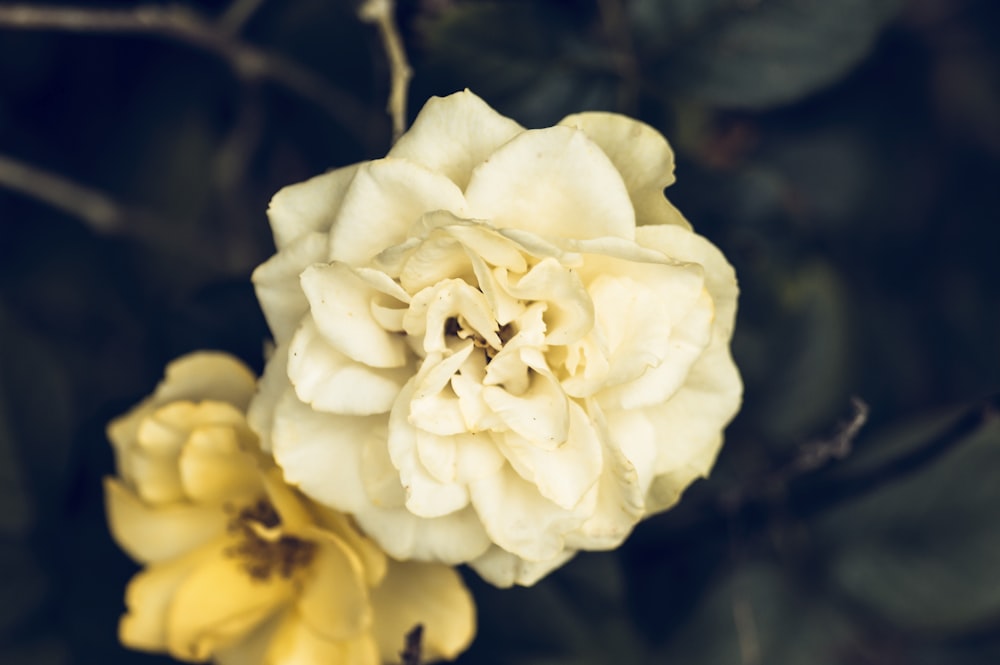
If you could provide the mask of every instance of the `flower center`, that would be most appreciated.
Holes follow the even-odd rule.
[[[268,501],[261,499],[254,504],[235,511],[227,526],[227,531],[238,538],[238,542],[225,550],[228,556],[239,559],[244,569],[253,580],[267,582],[275,575],[288,580],[297,572],[310,564],[315,554],[316,547],[314,543],[287,535],[278,535],[271,539],[265,532],[281,525],[280,517]]]
[[[454,316],[446,319],[444,327],[445,336],[463,340],[470,339],[475,347],[484,349],[487,363],[495,357],[500,350],[491,345],[480,333],[465,324],[464,320],[459,316]],[[498,328],[497,333],[502,345],[507,343],[516,333],[514,326],[510,322]]]

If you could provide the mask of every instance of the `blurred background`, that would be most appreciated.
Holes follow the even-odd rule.
[[[619,552],[583,555],[533,588],[499,592],[468,576],[480,607],[480,634],[461,664],[910,665],[1000,664],[1000,45],[1000,3],[988,0],[399,0],[399,23],[413,70],[410,118],[428,96],[469,88],[527,127],[549,126],[568,113],[591,108],[626,112],[660,129],[677,149],[677,181],[668,196],[735,264],[743,292],[733,349],[747,385],[745,401],[711,479],[697,483],[676,509],[643,523]],[[114,467],[104,425],[150,392],[168,361],[192,349],[231,351],[259,369],[267,332],[247,277],[273,250],[264,210],[277,189],[330,168],[381,156],[390,145],[388,63],[375,27],[359,22],[348,0],[248,0],[166,3],[103,2],[104,15],[73,13],[96,6],[78,1],[28,22],[9,1],[0,3],[0,664],[168,663],[164,658],[125,651],[115,637],[125,584],[136,568],[109,540],[100,482]],[[854,396],[869,407],[869,421],[856,433]]]

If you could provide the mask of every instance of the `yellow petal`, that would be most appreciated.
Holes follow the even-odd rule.
[[[167,647],[167,616],[171,601],[179,586],[208,555],[214,546],[210,544],[184,556],[161,563],[151,565],[133,577],[126,589],[125,599],[127,611],[119,623],[119,636],[122,643],[130,648],[149,651],[164,651]]]
[[[468,647],[475,633],[476,614],[473,599],[456,571],[450,567],[439,564],[392,561],[384,582],[372,592],[372,600],[375,610],[375,622],[373,630],[383,662],[400,663],[399,654],[404,645],[404,636],[417,624],[423,625],[423,653],[425,663],[442,658],[452,659]]]
[[[262,488],[259,474],[253,457],[241,449],[239,429],[226,425],[208,425],[197,427],[191,434],[180,456],[178,463],[181,480],[187,496],[196,502],[209,503],[220,503],[260,494]]]
[[[366,630],[371,622],[371,608],[361,559],[344,543],[331,535],[318,545],[311,568],[313,574],[305,581],[297,606],[303,621],[321,638],[331,641],[340,641],[355,638]]]
[[[270,616],[284,607],[293,597],[295,590],[292,580],[276,574],[265,580],[252,578],[239,559],[232,556],[226,547],[214,549],[185,579],[177,590],[167,616],[167,650],[176,658],[190,660],[206,660],[217,650],[231,645],[244,638]]]
[[[115,540],[133,559],[143,563],[162,561],[188,552],[225,533],[227,518],[224,511],[187,504],[178,504],[156,508],[148,506],[121,482],[113,478],[105,478],[106,509],[110,529]]]
[[[353,639],[340,641],[329,641],[311,630],[296,613],[291,612],[282,623],[275,635],[265,661],[265,665],[379,665],[378,649],[370,635],[364,633]]]

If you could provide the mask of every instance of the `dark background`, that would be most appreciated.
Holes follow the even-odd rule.
[[[460,664],[987,665],[1000,662],[1000,260],[1000,4],[989,0],[590,0],[479,2],[400,0],[400,23],[413,70],[411,118],[426,97],[468,87],[527,127],[544,126],[585,108],[625,111],[663,130],[678,152],[677,182],[667,193],[700,232],[720,246],[737,268],[743,293],[733,349],[746,381],[746,399],[711,479],[696,484],[678,508],[644,523],[618,553],[585,554],[532,589],[496,591],[468,576],[480,607],[480,636]],[[182,17],[182,30],[117,31],[14,28],[0,3],[0,663],[49,665],[168,662],[121,649],[115,637],[125,584],[136,568],[110,541],[104,520],[100,480],[114,468],[103,426],[151,391],[168,360],[196,348],[227,349],[259,369],[266,330],[247,276],[272,250],[264,210],[276,189],[333,167],[383,155],[389,145],[387,62],[375,28],[357,21],[353,2],[327,0],[252,1],[141,5]],[[870,420],[845,451],[837,437],[852,414],[852,395],[870,406]],[[246,46],[263,50],[278,69],[247,70]],[[84,187],[99,200],[44,180],[25,165]],[[100,5],[132,12],[134,2]]]

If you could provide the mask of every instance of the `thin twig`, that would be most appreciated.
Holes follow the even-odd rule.
[[[422,648],[423,624],[417,624],[405,635],[405,645],[404,649],[400,654],[402,665],[422,665]]]
[[[177,42],[214,54],[227,62],[235,73],[245,80],[262,80],[271,82],[321,107],[337,122],[368,145],[372,144],[373,129],[369,122],[367,108],[351,94],[333,85],[318,75],[278,54],[266,51],[238,40],[210,21],[190,9],[178,6],[141,6],[129,9],[87,9],[71,7],[20,5],[0,5],[0,28],[24,30],[51,30],[82,33],[111,33],[152,36]]]
[[[363,20],[377,25],[389,61],[391,84],[387,110],[392,120],[394,142],[402,135],[406,128],[406,118],[408,86],[413,74],[407,59],[395,18],[395,0],[365,0],[359,10],[359,16]]]
[[[220,29],[227,35],[236,36],[243,30],[247,23],[263,4],[266,0],[234,0],[224,12],[220,16],[217,22]]]
[[[82,186],[62,177],[7,156],[0,155],[0,186],[31,197],[69,214],[80,218],[95,232],[103,234],[115,233],[122,230],[126,219],[131,216],[122,206],[101,192]]]

